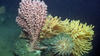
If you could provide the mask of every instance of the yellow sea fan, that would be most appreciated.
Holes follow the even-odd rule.
[[[48,38],[52,36],[56,35],[64,31],[63,28],[62,24],[61,26],[60,23],[61,19],[57,17],[58,16],[53,17],[50,15],[48,16],[47,17],[47,18],[45,22],[45,24],[42,29],[40,34],[40,38]]]
[[[72,52],[73,56],[80,56],[84,54],[84,53],[88,53],[88,51],[92,49],[91,39],[92,40],[93,39],[94,31],[93,30],[94,26],[90,25],[87,25],[87,23],[83,24],[82,22],[81,24],[79,20],[75,21],[76,20],[69,21],[71,20],[67,19],[63,21],[60,23],[66,27],[65,33],[70,34],[70,35],[73,39],[74,44],[75,42],[75,47],[74,47]]]
[[[59,33],[63,32],[71,35],[71,37],[75,39],[76,38],[84,39],[88,39],[92,40],[94,38],[92,38],[94,34],[94,31],[92,29],[95,27],[91,25],[87,25],[87,23],[83,24],[82,22],[81,24],[79,20],[74,21],[76,20],[69,21],[71,20],[67,19],[63,21],[62,22],[61,18],[56,17],[58,16],[53,17],[50,15],[48,16],[47,17],[47,18],[45,22],[45,24],[42,29],[40,34],[40,38],[48,38],[52,36],[57,35]]]
[[[73,49],[72,54],[74,56],[81,56],[89,52],[92,48],[92,43],[89,41],[84,39],[80,40],[78,37],[76,40],[74,40],[75,45]]]
[[[87,25],[87,23],[83,24],[79,22],[81,21],[77,20],[78,21],[73,20],[71,21],[67,19],[63,21],[60,23],[66,27],[65,33],[66,31],[66,33],[71,35],[71,37],[75,38],[79,38],[82,39],[80,38],[86,39],[90,39],[91,41],[94,34],[94,31],[92,29],[95,27],[91,25]]]
[[[83,54],[88,52],[88,51],[92,49],[91,39],[92,40],[93,39],[94,31],[93,30],[94,26],[92,25],[87,25],[87,23],[84,24],[79,21],[81,20],[73,20],[67,19],[63,21],[59,18],[57,16],[55,17],[51,17],[53,16],[49,15],[46,20],[44,27],[43,26],[42,30],[40,34],[40,38],[50,38],[50,37],[58,34],[62,32],[68,34],[72,37],[74,44],[75,42],[75,47],[73,49],[72,54],[75,56],[79,56],[83,55]]]

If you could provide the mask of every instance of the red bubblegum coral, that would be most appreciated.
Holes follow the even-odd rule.
[[[46,20],[47,10],[47,6],[43,1],[37,0],[21,0],[20,5],[20,7],[18,9],[18,16],[16,17],[16,21],[21,28],[22,28],[24,32],[28,33],[28,36],[30,36],[30,46],[33,48],[34,47],[37,40],[38,40],[39,34],[41,29],[44,24],[45,18]]]

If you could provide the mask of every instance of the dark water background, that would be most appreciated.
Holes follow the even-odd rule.
[[[61,19],[65,19],[66,17],[71,19],[78,20],[78,19],[82,21],[80,22],[87,22],[88,24],[92,24],[96,27],[94,29],[95,33],[95,36],[93,42],[93,49],[90,53],[89,56],[98,56],[98,53],[96,52],[100,52],[100,42],[99,44],[100,38],[100,31],[99,33],[100,29],[100,0],[44,0],[45,2],[48,6],[48,13],[52,14],[54,16],[59,16],[63,18]],[[3,23],[1,24],[0,25],[0,56],[13,56],[13,53],[12,53],[14,46],[13,48],[13,43],[15,42],[17,38],[20,33],[20,30],[15,21],[15,19],[17,15],[17,9],[19,5],[20,0],[0,0],[0,6],[5,6],[6,10],[5,16],[4,17],[5,19]]]

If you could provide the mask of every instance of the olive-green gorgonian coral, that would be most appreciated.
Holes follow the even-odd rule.
[[[63,55],[61,56],[65,55],[69,56],[71,53],[74,47],[74,42],[73,42],[71,37],[69,35],[65,34],[64,35],[63,33],[58,35],[53,39],[52,40],[52,44],[54,44],[53,49],[54,52],[60,54],[58,55]]]
[[[51,52],[52,52],[57,55],[62,55],[62,56],[66,55],[69,56],[72,52],[74,47],[74,43],[72,39],[69,35],[64,33],[62,33],[58,34],[58,35],[48,39],[43,40],[41,43],[49,47],[50,50],[51,48]]]
[[[29,41],[25,39],[17,39],[19,40],[15,43],[14,48],[15,46],[14,51],[14,53],[19,56],[41,56],[40,53],[41,55],[41,51],[39,50],[35,50],[32,52],[29,51],[29,47],[30,49],[29,45],[28,41],[29,43]]]

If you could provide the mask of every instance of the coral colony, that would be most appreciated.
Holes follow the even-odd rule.
[[[15,51],[16,55],[21,56],[82,56],[88,54],[89,52],[92,48],[92,42],[91,42],[93,39],[94,32],[93,30],[94,26],[92,25],[87,25],[87,23],[81,23],[80,20],[71,20],[67,18],[66,19],[62,21],[60,17],[56,16],[54,17],[51,15],[47,15],[47,5],[43,2],[45,1],[35,0],[21,0],[18,10],[18,16],[16,17],[16,21],[18,24],[22,29],[22,31],[19,37],[20,37],[16,43],[15,44]]]
[[[47,13],[46,9],[47,11],[47,7],[43,1],[33,0],[35,1],[29,0],[22,0],[20,3],[20,8],[18,9],[18,13],[19,13],[17,17],[16,22],[18,22],[18,24],[22,27],[23,31],[25,31],[30,37],[30,43],[31,45],[29,46],[34,47],[37,40],[39,36],[40,31],[42,27],[44,24],[46,17]]]

